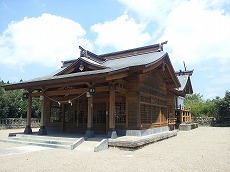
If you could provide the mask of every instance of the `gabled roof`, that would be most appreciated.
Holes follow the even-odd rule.
[[[64,67],[61,67],[64,69],[55,74],[55,76],[66,74],[68,74],[79,71],[78,68],[81,66],[79,65],[86,66],[90,69],[87,70],[102,69],[106,68],[106,67],[98,62],[95,61],[89,58],[85,57],[79,57],[78,59],[71,61],[72,62],[68,65]]]
[[[180,84],[177,78],[174,73],[174,70],[172,66],[169,58],[167,52],[162,51],[162,43],[160,44],[156,44],[149,46],[118,52],[111,53],[109,54],[97,55],[86,50],[80,47],[81,51],[79,58],[74,60],[64,61],[62,68],[53,74],[43,77],[27,81],[14,84],[5,85],[4,87],[6,90],[15,89],[19,89],[23,88],[25,89],[33,87],[39,87],[39,85],[53,84],[58,83],[64,82],[66,83],[81,80],[88,78],[107,77],[114,74],[119,73],[124,73],[128,74],[130,71],[130,69],[137,68],[143,72],[147,72],[149,68],[151,70],[160,65],[166,65],[168,74],[167,75],[173,85],[174,88],[179,88]],[[127,75],[122,75],[121,77],[125,77]]]
[[[192,75],[193,71],[194,70],[188,71],[183,71],[179,70],[181,71],[175,73],[181,85],[180,87],[176,89],[178,93],[179,94],[183,96],[185,96],[187,94],[192,94],[193,92],[191,81],[190,76]]]

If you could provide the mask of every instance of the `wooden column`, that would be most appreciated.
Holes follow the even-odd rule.
[[[88,99],[88,115],[87,124],[87,128],[88,130],[92,130],[93,126],[93,97],[91,94],[90,97]]]
[[[93,95],[89,95],[89,93],[87,93],[88,99],[88,112],[87,116],[88,114],[87,123],[87,130],[85,134],[85,138],[86,137],[90,138],[95,137],[95,134],[93,130]]]
[[[40,128],[38,132],[38,135],[46,135],[47,133],[46,129],[45,128],[44,122],[45,108],[45,98],[42,94],[40,97],[41,105],[41,115],[40,124]]]
[[[115,129],[115,91],[113,87],[112,87],[109,93],[109,128],[111,129]]]
[[[32,96],[31,98],[30,94],[28,94],[27,105],[27,124],[24,130],[24,134],[32,134],[31,124],[31,120],[32,106]]]
[[[114,85],[110,85],[109,98],[109,128],[108,132],[107,137],[112,138],[112,139],[117,138],[117,134],[115,130],[115,90]]]

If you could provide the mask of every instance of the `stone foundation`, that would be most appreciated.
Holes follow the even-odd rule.
[[[116,129],[117,133],[117,135],[122,136],[145,136],[153,134],[155,134],[163,132],[169,131],[169,127],[167,126],[163,126],[165,127],[160,127],[154,128],[143,130],[126,130]]]
[[[123,149],[134,150],[139,148],[145,145],[152,143],[169,138],[177,135],[177,131],[175,130],[173,131],[168,131],[155,134],[153,134],[145,136],[137,137],[139,136],[126,136],[120,137],[116,139],[109,139],[109,147],[118,147]]]
[[[189,124],[185,123],[183,123],[179,125],[179,130],[184,131],[188,131],[193,129],[198,128],[198,124],[196,123],[187,123]]]

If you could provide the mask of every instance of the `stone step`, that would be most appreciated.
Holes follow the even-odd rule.
[[[134,150],[139,148],[150,143],[151,143],[163,140],[168,138],[173,137],[177,135],[177,130],[172,130],[174,131],[168,131],[155,134],[148,135],[144,136],[126,136],[120,137],[116,139],[109,139],[108,144],[111,147],[118,147],[124,149],[130,150]]]
[[[84,142],[84,137],[78,138],[73,138],[59,137],[45,136],[31,135],[17,134],[16,136],[12,137],[7,137],[9,138],[4,140],[0,140],[0,141],[12,143],[17,143],[21,144],[34,145],[48,147],[54,148],[71,149],[71,150],[74,149],[82,143]]]
[[[76,146],[75,150],[88,151],[94,151],[94,147],[101,141],[85,141],[77,147]]]
[[[103,150],[108,149],[108,139],[104,139],[94,140],[89,139],[85,141],[82,144],[77,147],[76,148],[75,150],[83,151],[92,152],[98,152]]]
[[[17,134],[13,135],[9,135],[8,139],[2,140],[0,140],[0,141],[5,142],[23,144],[40,146],[53,148],[70,149],[72,150],[76,148],[76,150],[85,151],[97,152],[108,148],[108,140],[103,137],[88,138],[85,142],[85,137],[77,137],[76,135],[71,137],[50,136],[30,135],[20,134]]]
[[[43,135],[44,136],[36,135],[32,135],[20,134],[16,134],[16,137],[25,138],[35,138],[36,137],[38,139],[54,140],[69,140],[70,141],[75,140],[79,138],[81,137],[73,137],[75,138],[71,137],[60,137],[56,136],[58,137],[53,136]]]
[[[71,141],[65,140],[51,140],[43,138],[39,138],[35,137],[34,138],[20,137],[12,137],[8,139],[11,140],[20,141],[31,142],[35,142],[49,144],[56,144],[65,145],[69,145],[73,143],[73,141],[76,141],[76,139]]]
[[[36,142],[20,141],[19,140],[4,139],[0,140],[0,141],[10,143],[22,144],[29,145],[40,146],[52,148],[57,148],[66,149],[70,149],[71,151],[71,145],[67,145],[53,144],[42,143]]]

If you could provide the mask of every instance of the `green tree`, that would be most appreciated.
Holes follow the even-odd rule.
[[[203,114],[205,116],[213,117],[217,117],[219,113],[219,111],[217,107],[215,102],[217,101],[213,100],[208,100],[210,99],[206,100],[205,103],[204,101],[201,109],[201,114]]]
[[[1,87],[0,88],[0,118],[26,118],[27,114],[27,101],[22,99],[22,96],[25,91],[26,90],[18,90],[6,91]],[[32,116],[33,118],[37,118],[40,117],[40,100],[37,98],[33,98],[32,103]],[[0,83],[0,86],[4,85],[5,84],[2,80]]]
[[[224,98],[219,100],[219,101],[216,102],[217,107],[219,111],[220,116],[223,122],[224,120],[224,118],[230,118],[230,92],[228,91],[226,91],[225,96]]]
[[[41,116],[41,110],[40,112],[41,103],[39,98],[33,98],[32,103],[32,118],[40,118]]]
[[[196,117],[201,116],[206,116],[215,117],[219,115],[219,110],[216,105],[216,102],[219,102],[218,98],[211,100],[207,99],[209,100],[204,101],[202,98],[203,96],[199,94],[195,93],[196,94],[187,95],[185,96],[185,100],[184,102],[186,107],[192,108],[191,109],[191,111],[192,115]]]
[[[193,116],[202,116],[202,113],[201,109],[203,105],[202,96],[202,95],[195,93],[196,94],[186,95],[185,98],[185,102],[184,100],[185,107],[191,108],[191,112]]]
[[[4,97],[3,97],[5,93],[4,89],[1,87],[3,84],[4,86],[4,82],[2,81],[1,80],[0,85],[0,118],[2,118],[6,117],[4,111],[5,106]]]
[[[3,109],[4,117],[13,118],[22,118],[26,116],[26,101],[22,99],[23,90],[14,90],[12,91],[6,91],[3,96],[4,101],[4,105]]]

